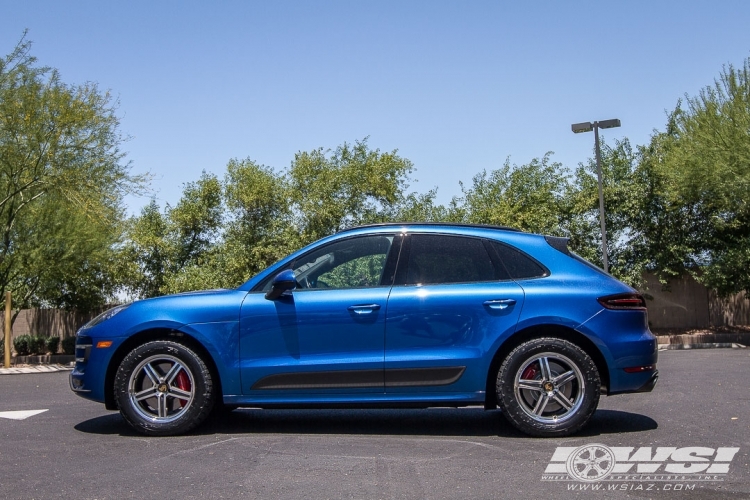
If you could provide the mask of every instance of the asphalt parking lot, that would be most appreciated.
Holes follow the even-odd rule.
[[[117,413],[78,397],[68,390],[67,372],[0,376],[0,411],[48,410],[22,420],[0,419],[0,498],[38,499],[57,498],[105,499],[126,498],[474,498],[750,498],[750,348],[660,352],[660,381],[653,393],[603,398],[591,424],[579,435],[561,439],[528,438],[513,429],[498,412],[477,409],[377,410],[238,410],[186,436],[163,438],[144,437],[133,433]],[[569,480],[550,480],[553,476],[545,474],[558,447],[574,448],[595,443],[614,449],[633,448],[643,454],[671,448],[700,447],[703,451],[692,450],[698,469],[712,459],[706,448],[740,448],[732,457],[726,474],[681,476],[653,475],[653,480],[623,476],[593,483]],[[660,467],[658,453],[648,458],[653,467]],[[675,459],[664,459],[659,472]]]

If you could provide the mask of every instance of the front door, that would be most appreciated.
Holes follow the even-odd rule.
[[[291,267],[295,273],[297,289],[273,301],[265,300],[263,292],[250,293],[243,304],[240,319],[240,341],[242,391],[264,401],[293,399],[304,400],[305,394],[330,393],[334,395],[364,392],[383,392],[384,339],[386,306],[393,273],[386,270],[394,240],[394,235],[357,236],[337,241],[307,253],[294,261]]]

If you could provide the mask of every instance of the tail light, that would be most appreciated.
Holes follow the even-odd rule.
[[[647,310],[645,299],[640,294],[634,293],[626,293],[624,294],[619,294],[602,297],[597,299],[600,304],[607,309],[620,310]]]
[[[648,365],[644,366],[640,366],[630,367],[624,368],[625,373],[632,373],[649,372],[655,370],[656,366],[657,365]]]

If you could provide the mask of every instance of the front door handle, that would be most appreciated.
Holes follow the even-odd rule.
[[[373,313],[375,311],[379,310],[381,306],[378,304],[369,304],[365,305],[357,305],[349,306],[347,309],[355,314],[360,315],[364,315]]]
[[[494,300],[488,300],[482,303],[491,309],[498,310],[503,310],[511,306],[516,304],[516,299],[496,299]]]

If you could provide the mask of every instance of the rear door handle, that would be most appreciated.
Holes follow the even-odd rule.
[[[507,308],[516,304],[516,299],[495,299],[493,300],[488,300],[482,303],[491,309],[498,310],[503,310]]]
[[[360,315],[364,315],[373,313],[375,311],[379,310],[381,306],[378,304],[369,304],[365,305],[357,305],[349,306],[347,309],[355,314]]]

